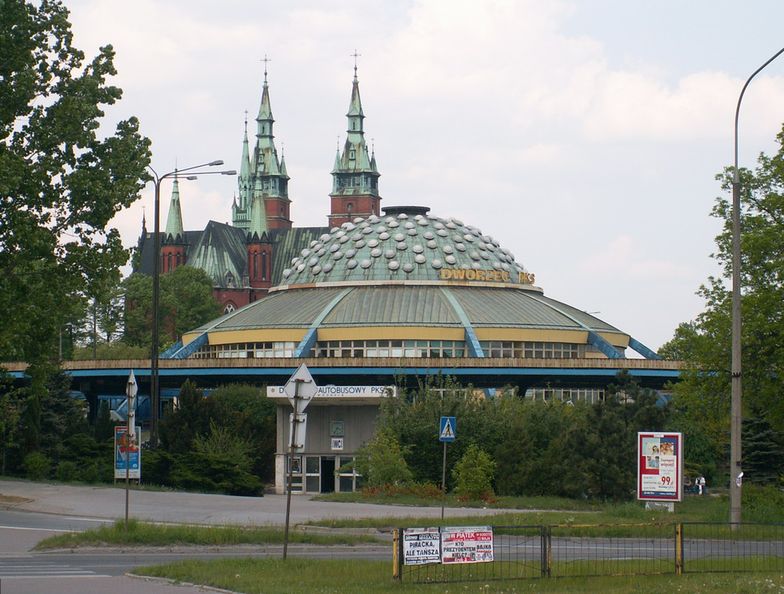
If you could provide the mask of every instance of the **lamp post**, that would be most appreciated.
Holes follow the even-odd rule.
[[[221,159],[206,163],[175,170],[159,176],[152,167],[148,166],[153,175],[154,187],[153,282],[152,307],[152,334],[150,386],[151,422],[150,442],[153,448],[158,446],[158,433],[160,400],[159,375],[160,277],[161,256],[160,223],[160,189],[162,181],[167,178],[184,173],[188,173],[185,179],[195,179],[199,176],[209,174],[236,175],[236,171],[232,170],[222,171],[196,171],[201,168],[220,166],[224,163]]]
[[[732,335],[731,354],[731,400],[730,505],[730,523],[741,523],[742,433],[742,383],[741,338],[742,323],[741,318],[741,248],[740,203],[741,187],[738,160],[738,123],[741,104],[745,91],[753,78],[780,55],[784,52],[783,47],[750,75],[743,86],[738,99],[734,123],[734,166],[732,188],[732,302],[731,310],[732,320],[731,331]]]

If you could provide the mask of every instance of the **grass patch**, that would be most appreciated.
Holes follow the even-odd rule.
[[[578,502],[556,498],[524,498],[534,503],[527,509],[542,509],[541,502],[550,501],[564,507],[571,503],[571,508],[555,508],[551,511],[525,511],[522,507],[520,512],[499,513],[475,516],[450,516],[443,521],[436,518],[429,518],[410,515],[406,516],[375,518],[348,518],[315,520],[309,524],[338,528],[372,527],[381,529],[395,527],[452,525],[471,525],[522,526],[546,524],[551,525],[588,526],[592,527],[642,523],[669,524],[676,522],[726,522],[728,518],[728,501],[726,497],[690,497],[676,504],[676,513],[646,510],[643,503],[637,501],[620,503]],[[639,535],[639,532],[620,533],[588,531],[585,535]],[[751,517],[743,517],[748,522],[759,521]]]
[[[713,594],[717,592],[754,593],[765,591],[780,591],[784,586],[784,577],[780,573],[738,574],[707,574],[676,576],[672,575],[544,579],[538,578],[496,581],[461,582],[430,584],[396,583],[391,577],[391,563],[382,561],[291,559],[285,562],[278,559],[228,559],[215,561],[187,561],[139,569],[136,573],[215,587],[250,594],[305,594],[318,593],[365,594],[369,592],[404,594],[409,593],[473,592],[492,593],[545,592],[589,592],[643,594],[657,594],[668,591]]]
[[[253,544],[283,544],[284,532],[281,528],[226,526],[211,527],[186,525],[160,525],[130,520],[127,531],[124,521],[118,521],[110,526],[103,526],[82,532],[55,535],[38,543],[35,548],[39,550],[57,548],[74,548],[86,546],[107,546],[111,545],[138,546],[163,546],[186,545],[225,546]],[[289,542],[320,545],[350,545],[385,542],[371,535],[316,534],[291,530],[289,536]]]

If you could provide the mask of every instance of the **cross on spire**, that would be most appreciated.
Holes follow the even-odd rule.
[[[266,84],[267,80],[267,63],[272,61],[272,60],[268,58],[266,54],[265,54],[263,59],[260,59],[261,62],[264,62],[264,81]]]
[[[357,76],[357,58],[362,56],[358,53],[356,49],[355,49],[353,54],[350,55],[354,58],[354,77],[356,80]]]
[[[245,133],[247,134],[248,113],[248,112],[247,108],[245,111],[244,109],[244,117]]]

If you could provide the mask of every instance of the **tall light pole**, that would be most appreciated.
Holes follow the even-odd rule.
[[[151,367],[150,378],[151,427],[150,440],[152,447],[157,447],[159,434],[158,429],[160,402],[159,375],[159,335],[160,313],[160,277],[161,257],[160,220],[160,189],[162,181],[167,178],[184,173],[188,173],[185,179],[195,179],[199,176],[209,174],[236,175],[236,171],[232,170],[222,171],[195,171],[202,168],[220,166],[224,163],[221,159],[206,163],[175,170],[159,176],[152,167],[148,166],[153,175],[154,185],[154,210],[153,267],[152,322]]]
[[[742,427],[742,408],[741,315],[741,246],[740,201],[741,189],[738,160],[738,123],[741,104],[745,91],[753,78],[780,55],[784,52],[783,47],[750,75],[743,86],[737,102],[734,124],[734,167],[732,187],[732,298],[731,393],[730,509],[730,523],[740,523],[741,519]]]

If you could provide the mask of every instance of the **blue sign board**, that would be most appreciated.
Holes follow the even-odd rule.
[[[450,416],[443,416],[440,418],[439,441],[450,443],[454,441],[456,437],[456,417]]]

